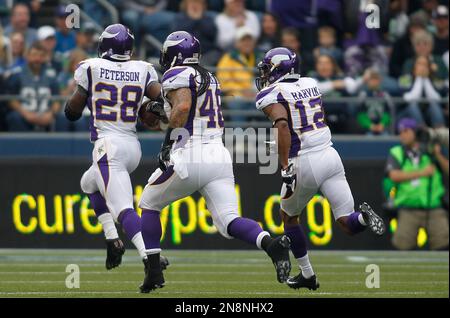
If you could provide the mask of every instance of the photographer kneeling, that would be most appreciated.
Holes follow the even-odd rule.
[[[428,235],[430,249],[437,250],[448,248],[449,240],[449,227],[447,213],[444,209],[442,200],[445,194],[445,186],[443,181],[442,172],[448,177],[449,169],[449,160],[442,154],[440,145],[432,140],[424,143],[420,142],[419,135],[423,133],[414,119],[404,118],[398,124],[401,144],[390,149],[390,154],[387,161],[386,172],[395,185],[394,207],[398,209],[398,226],[392,240],[393,245],[397,248],[403,250],[416,248],[418,231],[420,227],[425,228]]]

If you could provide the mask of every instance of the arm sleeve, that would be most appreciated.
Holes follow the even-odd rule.
[[[417,77],[414,82],[411,90],[407,92],[403,95],[403,98],[408,102],[416,100],[420,98],[422,94],[424,85],[424,81],[423,78],[419,77]]]
[[[426,78],[424,81],[424,85],[425,95],[427,99],[434,101],[438,101],[442,98],[441,97],[437,91],[435,89],[429,78]]]
[[[323,94],[325,94],[331,91],[333,91],[333,85],[332,81],[323,81],[325,82],[320,82],[318,83],[318,87]]]
[[[194,76],[195,70],[189,67],[183,66],[175,67],[168,70],[163,76],[162,82],[162,86],[164,94],[164,98],[168,92],[181,88],[190,88],[191,86],[190,79],[191,75]]]
[[[74,79],[78,85],[85,89],[87,92],[88,90],[88,81],[87,70],[89,66],[89,64],[85,61],[83,61],[78,64],[74,74]]]
[[[147,76],[146,83],[145,87],[147,87],[151,84],[157,82],[158,82],[158,75],[155,69],[152,64],[148,63],[144,63],[146,64],[147,72]]]
[[[278,97],[280,93],[278,88],[277,90],[277,86],[271,86],[262,90],[257,94],[256,99],[256,107],[258,110],[262,110],[268,106],[279,102]]]

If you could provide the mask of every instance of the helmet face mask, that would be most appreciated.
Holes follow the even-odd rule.
[[[259,77],[256,78],[255,83],[259,91],[263,88],[280,80],[289,74],[294,74],[297,70],[298,63],[297,56],[289,49],[282,47],[272,49],[266,53],[262,61],[258,65],[257,67],[259,71]]]
[[[268,64],[262,61],[258,63],[257,68],[259,72],[259,76],[257,77],[256,78],[256,86],[258,90],[261,90],[267,86],[270,74],[271,65]]]

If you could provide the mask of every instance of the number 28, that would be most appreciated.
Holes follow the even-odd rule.
[[[118,117],[118,112],[113,110],[107,111],[107,108],[114,108],[118,103],[118,98],[120,94],[120,118],[123,122],[127,122],[131,123],[136,121],[137,117],[137,109],[142,96],[142,87],[130,85],[123,86],[121,90],[114,85],[103,83],[97,83],[94,88],[95,92],[103,92],[105,91],[109,93],[109,99],[100,98],[95,101],[95,112],[97,120],[112,121],[117,121]],[[129,98],[130,93],[134,93],[134,99]],[[131,114],[128,113],[131,109]]]

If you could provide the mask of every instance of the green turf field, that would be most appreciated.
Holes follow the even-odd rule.
[[[171,265],[165,273],[166,286],[150,294],[138,294],[138,287],[143,278],[143,266],[133,250],[128,250],[120,267],[108,272],[104,268],[104,250],[31,250],[5,249],[0,251],[0,297],[190,297],[374,297],[449,297],[449,252],[415,252],[311,251],[310,257],[322,287],[314,292],[306,290],[292,290],[276,281],[274,269],[262,251],[165,251],[164,255],[170,258]],[[80,269],[80,289],[68,289],[65,284],[67,264],[78,264]],[[368,274],[365,270],[367,264],[377,264],[380,269],[380,289],[367,289],[365,283]],[[292,273],[297,274],[296,265]]]

